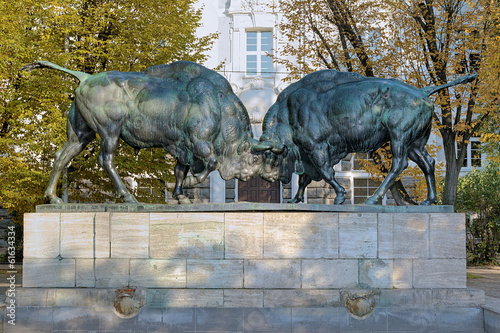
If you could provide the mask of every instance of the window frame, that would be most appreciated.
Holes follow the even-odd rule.
[[[266,54],[273,54],[274,46],[274,34],[272,28],[261,28],[259,29],[247,29],[245,32],[245,77],[273,77],[275,74],[275,67],[271,57]],[[261,49],[263,45],[269,45],[262,43],[263,39],[262,33],[270,33],[270,47],[269,51]],[[249,57],[255,56],[256,67],[249,71]],[[263,57],[269,58],[270,64],[270,69],[265,68],[263,73]],[[249,33],[256,33],[256,44],[249,44]],[[256,45],[256,50],[248,50],[249,45]]]

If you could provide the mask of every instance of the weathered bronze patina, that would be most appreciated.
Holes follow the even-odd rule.
[[[253,138],[248,113],[244,106],[233,92],[230,85],[224,77],[215,72],[195,63],[184,61],[151,67],[142,72],[105,72],[92,75],[67,69],[45,61],[39,61],[22,67],[23,70],[46,68],[56,69],[74,76],[80,80],[80,85],[75,91],[75,99],[70,108],[67,126],[67,140],[56,154],[53,167],[45,194],[51,203],[62,203],[56,195],[57,182],[65,166],[76,156],[99,134],[102,140],[98,160],[111,179],[119,195],[127,202],[137,202],[136,198],[128,191],[119,176],[115,167],[114,156],[120,138],[137,150],[160,146],[177,159],[175,170],[176,183],[173,196],[184,202],[190,202],[183,194],[182,187],[191,187],[204,181],[210,172],[218,170],[224,180],[236,178],[245,181],[259,175],[272,181],[277,179],[277,167],[272,164],[275,159],[264,158],[266,154],[251,151],[251,147],[259,142]],[[189,169],[194,174],[186,178]]]
[[[392,165],[388,175],[373,195],[366,200],[366,204],[377,204],[408,164],[408,157],[421,168],[427,181],[428,197],[420,204],[429,205],[437,202],[434,171],[434,161],[425,148],[430,134],[433,111],[433,104],[428,96],[447,87],[474,80],[476,75],[466,76],[444,85],[419,89],[395,79],[370,78],[354,73],[346,73],[333,70],[323,70],[308,75],[285,89],[266,115],[263,126],[263,134],[260,139],[261,144],[254,147],[254,151],[270,150],[276,153],[282,153],[280,159],[279,179],[285,183],[289,182],[293,173],[299,174],[299,188],[295,197],[290,201],[295,203],[303,201],[305,188],[313,180],[318,181],[323,179],[334,188],[336,193],[335,204],[342,204],[345,199],[345,190],[334,178],[334,165],[338,163],[349,153],[374,151],[387,142],[391,142]]]

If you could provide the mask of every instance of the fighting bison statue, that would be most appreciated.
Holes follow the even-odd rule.
[[[345,189],[335,181],[333,166],[351,152],[373,152],[390,140],[392,156],[392,165],[388,175],[373,195],[366,200],[365,204],[376,204],[384,195],[408,164],[408,157],[418,165],[425,175],[428,191],[427,199],[420,204],[429,205],[437,202],[434,171],[434,160],[425,149],[431,130],[431,122],[433,115],[433,104],[428,97],[439,90],[476,79],[476,75],[469,75],[443,85],[418,89],[395,79],[370,78],[359,74],[340,72],[333,70],[323,70],[308,75],[285,89],[267,113],[263,125],[263,134],[260,139],[260,144],[253,147],[253,151],[271,150],[279,155],[279,178],[282,182],[289,183],[293,172],[299,174],[299,187],[296,195],[290,202],[296,203],[303,201],[305,188],[313,180],[318,181],[323,179],[335,189],[336,197],[333,204],[342,204],[345,199]]]
[[[136,198],[126,189],[115,168],[114,157],[120,138],[138,151],[143,148],[161,147],[178,160],[174,169],[176,181],[173,197],[184,203],[189,202],[182,192],[183,187],[191,187],[204,181],[210,172],[218,170],[224,180],[235,178],[245,181],[259,175],[269,180],[277,180],[277,168],[273,164],[274,158],[267,159],[264,154],[251,152],[251,147],[259,142],[253,138],[247,110],[233,92],[230,85],[224,77],[200,65],[185,60],[166,65],[153,66],[142,72],[105,72],[92,75],[67,69],[45,61],[39,61],[22,67],[23,70],[46,68],[56,69],[74,76],[81,81],[75,92],[75,98],[70,108],[67,124],[67,140],[56,154],[45,195],[53,203],[63,202],[56,195],[57,182],[64,167],[76,156],[99,134],[101,145],[98,161],[110,177],[119,195],[127,202],[137,202]],[[186,178],[189,169],[194,175]]]

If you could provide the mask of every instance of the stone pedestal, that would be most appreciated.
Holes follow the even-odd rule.
[[[464,214],[454,214],[449,206],[409,207],[239,204],[171,206],[138,205],[40,206],[38,212],[25,215],[23,287],[16,296],[20,311],[51,311],[51,326],[63,326],[83,313],[87,322],[96,322],[99,330],[107,330],[122,320],[133,321],[136,330],[167,327],[176,313],[185,320],[186,331],[284,331],[288,332],[371,331],[401,331],[403,327],[414,327],[418,331],[482,332],[482,291],[466,289],[465,230]],[[130,319],[118,318],[115,304],[122,292],[137,301],[139,314]],[[96,330],[87,326],[81,330]]]

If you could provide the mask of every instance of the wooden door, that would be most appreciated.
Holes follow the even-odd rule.
[[[265,203],[280,203],[280,185],[279,181],[271,183],[259,177],[258,177],[246,182],[238,181],[238,201],[258,202]]]

